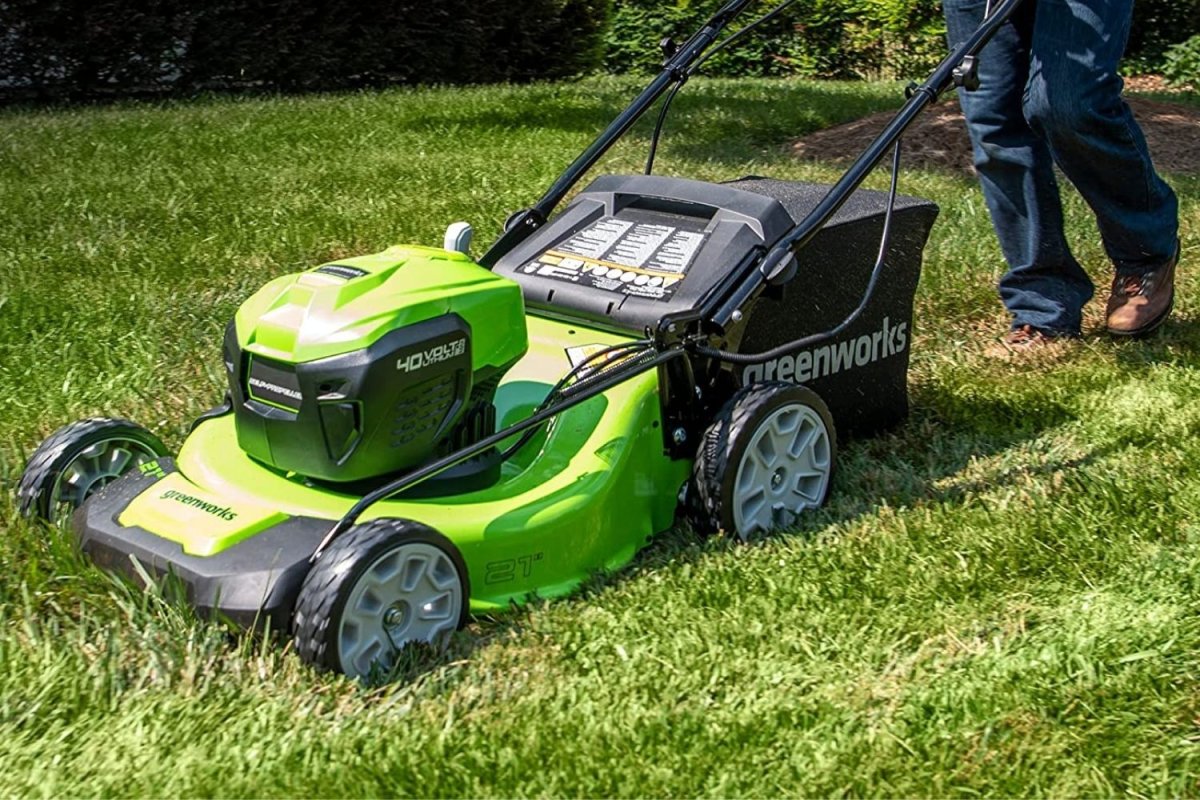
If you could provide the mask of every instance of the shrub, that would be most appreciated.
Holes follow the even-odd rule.
[[[821,77],[921,78],[945,53],[944,25],[938,0],[800,0],[776,23],[726,57],[715,59],[705,70],[710,74],[741,75],[799,75]],[[616,72],[652,70],[659,65],[657,42],[666,35],[682,38],[697,28],[703,18],[720,4],[715,0],[616,0],[612,24],[606,36],[605,69]],[[1128,69],[1137,72],[1160,70],[1167,47],[1200,32],[1200,0],[1137,0],[1128,49]],[[756,6],[760,10],[771,7],[765,4]]]
[[[794,74],[823,77],[896,77],[913,75],[934,64],[943,48],[944,28],[936,0],[800,0],[787,12],[726,53],[713,59],[704,69],[707,74],[770,76]],[[653,0],[617,0],[612,24],[606,36],[605,67],[612,72],[655,70],[661,61],[656,43],[666,35],[682,40],[697,28],[705,16],[721,5],[717,0],[664,2]],[[742,22],[753,20],[753,11],[743,15]]]
[[[1200,35],[1196,35],[1184,42],[1173,46],[1166,53],[1163,72],[1166,79],[1172,84],[1182,86],[1190,85],[1194,87],[1200,88]]]
[[[1200,0],[1138,0],[1134,5],[1133,19],[1128,43],[1126,71],[1132,73],[1158,72],[1164,68],[1166,53],[1172,46],[1200,33]]]

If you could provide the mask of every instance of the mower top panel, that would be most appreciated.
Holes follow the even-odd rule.
[[[239,448],[262,463],[314,479],[342,484],[374,479],[422,464],[438,451],[473,442],[494,431],[491,397],[499,377],[527,351],[522,289],[515,283],[482,268],[461,253],[409,246],[327,264],[273,281],[241,306],[226,336],[224,355]],[[493,467],[480,480],[496,473]]]
[[[493,270],[523,285],[527,306],[557,318],[580,319],[609,328],[640,333],[669,313],[694,310],[729,272],[755,250],[783,236],[794,224],[781,202],[762,194],[727,186],[675,178],[637,175],[600,177],[580,193],[561,214],[501,258]]]
[[[286,275],[268,283],[239,308],[235,317],[237,344],[242,350],[286,363],[303,363],[363,350],[394,330],[456,312],[478,331],[505,331],[505,336],[475,336],[472,342],[473,369],[509,364],[525,350],[523,307],[519,286],[480,267],[462,253],[414,246],[397,246],[376,254],[339,260],[305,272]]]

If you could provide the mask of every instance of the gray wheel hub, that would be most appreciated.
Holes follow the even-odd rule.
[[[84,449],[64,468],[55,481],[51,496],[50,508],[56,512],[64,508],[71,509],[78,508],[90,496],[129,471],[157,458],[157,454],[148,446],[137,441],[117,437],[96,442]]]
[[[353,586],[339,623],[338,656],[343,672],[350,676],[365,676],[376,663],[385,670],[393,663],[396,652],[410,642],[441,643],[457,628],[465,599],[462,585],[453,562],[441,548],[425,542],[407,542],[387,551],[370,565]]]
[[[819,507],[827,492],[833,464],[830,435],[824,421],[816,409],[801,403],[783,405],[767,416],[755,430],[738,466],[734,484],[733,515],[738,535],[745,538],[753,534],[791,525],[803,510]]]

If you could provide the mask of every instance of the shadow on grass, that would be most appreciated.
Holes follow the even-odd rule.
[[[1026,459],[977,477],[966,474],[973,463],[1015,450],[1080,417],[1078,407],[1038,389],[1035,377],[1028,392],[985,397],[963,397],[952,387],[918,387],[910,419],[893,430],[874,437],[849,440],[838,455],[839,469],[827,507],[805,516],[791,530],[766,537],[759,545],[785,538],[808,539],[829,528],[876,515],[884,505],[893,508],[961,503],[995,488],[1007,476],[1043,478],[1089,466],[1126,446],[1121,440],[1090,446],[1084,452],[1046,453],[1034,463]],[[582,601],[617,584],[680,562],[695,561],[742,546],[727,539],[705,539],[684,523],[655,538],[630,566],[616,574],[596,576],[572,599]],[[1200,333],[1200,327],[1191,322],[1177,322],[1165,330],[1161,338],[1136,345],[1116,345],[1129,379],[1171,357],[1171,347]],[[1080,391],[1101,389],[1107,380],[1102,374]]]
[[[1057,393],[1041,390],[1046,379],[1014,373],[1013,379],[1025,382],[1029,388],[1021,392],[1006,384],[985,396],[965,394],[949,383],[918,384],[913,393],[914,408],[909,420],[891,431],[874,437],[849,440],[839,455],[839,471],[828,506],[803,518],[791,531],[770,536],[760,545],[783,539],[808,539],[829,528],[873,516],[885,505],[893,508],[935,504],[957,504],[995,488],[1006,477],[1046,478],[1093,464],[1125,445],[1121,440],[1090,447],[1084,452],[1051,453],[1034,464],[1025,459],[985,476],[966,476],[973,462],[1011,451],[1079,418],[1079,408]],[[484,650],[520,636],[528,629],[529,607],[474,617],[467,630],[456,634],[446,649],[414,644],[401,651],[392,669],[365,682],[364,692],[386,695],[385,686],[408,685],[431,680],[448,684],[456,680],[456,667],[469,664]],[[555,603],[585,604],[617,586],[681,563],[697,563],[743,547],[727,538],[704,537],[680,520],[673,528],[655,537],[630,565],[616,572],[594,574],[571,596]],[[1135,379],[1162,364],[1175,363],[1200,351],[1200,320],[1175,318],[1149,339],[1112,343],[1123,379]],[[1070,379],[1083,393],[1102,389],[1113,377],[1103,371],[1079,384],[1078,376]],[[286,647],[291,638],[279,633],[276,644]]]
[[[1078,418],[1078,408],[1034,387],[1027,393],[1003,392],[991,397],[963,396],[950,386],[917,387],[911,418],[889,433],[849,441],[839,455],[839,470],[828,506],[803,518],[792,530],[770,536],[749,546],[768,545],[781,539],[808,539],[832,527],[873,516],[885,505],[891,508],[961,503],[995,488],[1006,477],[1044,478],[1092,465],[1125,445],[1118,440],[1090,447],[1084,452],[1050,453],[1033,464],[1026,459],[982,476],[966,475],[973,462],[1014,450]],[[653,538],[629,566],[615,572],[594,574],[570,596],[555,603],[582,604],[624,583],[682,563],[697,563],[744,546],[726,537],[704,537],[681,519],[673,528]],[[455,664],[469,662],[478,652],[525,631],[528,611],[515,610],[474,620],[468,633],[460,633],[446,652],[440,654],[427,648],[410,648],[388,680],[410,682]],[[1132,378],[1170,358],[1172,349],[1200,335],[1200,326],[1191,321],[1172,322],[1159,337],[1139,343],[1115,345],[1127,375]],[[1107,378],[1101,375],[1081,391],[1100,389]]]
[[[964,477],[972,462],[1012,450],[1078,418],[1078,409],[1048,393],[1003,393],[984,398],[963,396],[951,386],[917,386],[911,418],[889,433],[848,441],[839,457],[840,473],[835,482],[830,504],[820,511],[806,516],[793,529],[749,546],[768,545],[781,539],[808,539],[833,526],[872,516],[885,504],[893,508],[926,504],[956,504],[996,487],[996,475]],[[424,645],[410,645],[400,652],[392,669],[364,681],[364,701],[388,701],[389,687],[406,686],[432,681],[441,689],[458,681],[458,668],[471,664],[483,652],[526,633],[532,606],[477,616],[442,649]],[[560,604],[585,604],[620,585],[684,563],[698,563],[744,547],[728,538],[702,536],[682,520],[658,536],[626,568],[610,573],[597,573],[583,583],[570,597],[554,601]],[[1187,320],[1170,323],[1159,336],[1143,342],[1117,343],[1118,355],[1130,378],[1172,358],[1172,349],[1200,338],[1200,324]],[[1001,474],[1040,478],[1083,467],[1102,459],[1122,445],[1114,442],[1033,462],[1017,462]],[[281,635],[277,641],[286,647],[288,639]]]
[[[1168,320],[1159,329],[1148,336],[1114,341],[1114,348],[1117,361],[1121,366],[1132,369],[1147,368],[1162,364],[1175,364],[1183,360],[1194,364],[1200,351],[1200,320],[1175,316]]]

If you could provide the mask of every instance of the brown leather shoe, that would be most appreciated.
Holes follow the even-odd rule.
[[[1179,255],[1178,250],[1175,257],[1163,267],[1140,275],[1117,275],[1113,281],[1111,294],[1107,304],[1107,329],[1109,333],[1118,336],[1138,336],[1148,334],[1156,329],[1168,318],[1173,307],[1174,295],[1174,277]]]

